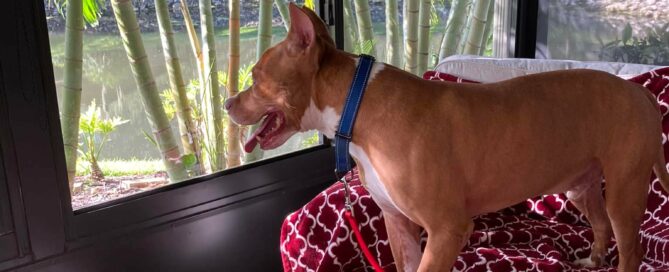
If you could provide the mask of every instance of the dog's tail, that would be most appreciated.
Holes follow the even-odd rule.
[[[667,171],[665,158],[664,153],[664,148],[660,148],[658,153],[658,157],[653,167],[653,170],[656,176],[659,180],[661,184],[665,191],[665,192],[669,193],[669,174]]]

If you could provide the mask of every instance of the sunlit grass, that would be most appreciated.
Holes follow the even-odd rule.
[[[98,162],[102,171],[106,177],[113,177],[137,175],[150,175],[160,171],[164,171],[164,164],[159,160],[151,160],[135,159],[136,158],[128,160],[103,160]],[[78,162],[76,176],[82,176],[91,174],[87,163],[80,160]]]

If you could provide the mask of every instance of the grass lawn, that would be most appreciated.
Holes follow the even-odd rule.
[[[165,169],[161,160],[148,160],[132,159],[130,160],[107,160],[99,161],[100,167],[106,177],[116,177],[136,175],[150,175],[162,171]],[[78,161],[76,176],[83,176],[91,174],[87,162]]]

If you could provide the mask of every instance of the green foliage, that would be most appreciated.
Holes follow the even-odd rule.
[[[444,0],[433,0],[432,2],[431,0],[430,15],[430,30],[431,32],[435,30],[437,26],[441,25],[441,17],[438,12],[439,7],[437,5],[441,6],[441,9],[445,9],[446,4]]]
[[[619,62],[646,64],[659,65],[669,65],[669,22],[661,27],[653,29],[648,31],[645,37],[632,37],[632,29],[629,22],[624,28],[621,33],[622,39],[617,39],[605,44],[600,40],[602,47],[599,58]]]
[[[311,136],[303,139],[301,143],[301,147],[304,148],[314,146],[320,143],[320,139],[319,134],[314,132]]]
[[[252,80],[251,73],[253,66],[252,64],[247,64],[239,68],[238,85],[238,91],[242,91],[252,85]],[[228,87],[228,76],[227,72],[219,72],[218,80],[220,85]]]
[[[357,54],[371,54],[372,50],[373,49],[375,45],[375,41],[373,40],[366,40],[361,43],[363,44],[357,43],[355,44],[354,48],[354,52]]]
[[[79,154],[87,161],[91,164],[98,159],[105,143],[109,141],[108,135],[115,130],[118,126],[128,122],[128,120],[122,120],[120,117],[102,118],[100,108],[96,106],[95,100],[93,100],[89,106],[86,112],[81,115],[79,125],[81,136],[81,140],[79,148]]]
[[[315,10],[315,0],[305,0],[304,5],[306,7],[312,10]]]
[[[83,17],[87,24],[93,27],[97,26],[98,22],[103,10],[105,5],[103,0],[82,0],[83,5],[82,12]],[[64,17],[67,16],[63,13],[63,9],[67,6],[68,0],[56,0],[54,1],[58,8],[59,13]]]

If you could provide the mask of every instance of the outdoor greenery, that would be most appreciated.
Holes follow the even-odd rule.
[[[599,42],[603,45],[600,54],[600,58],[621,62],[661,65],[669,65],[669,23],[657,28],[648,31],[645,37],[632,37],[632,26],[628,23],[622,31],[620,40],[619,38],[605,44],[600,38]]]
[[[104,174],[99,165],[98,160],[105,144],[109,141],[108,138],[109,134],[115,130],[118,126],[128,122],[128,120],[123,120],[119,117],[111,117],[105,118],[101,116],[100,108],[96,106],[95,100],[93,100],[84,114],[82,114],[79,120],[79,128],[82,134],[82,139],[78,151],[81,156],[88,164],[89,173],[91,173],[92,180],[100,183],[104,178]]]

